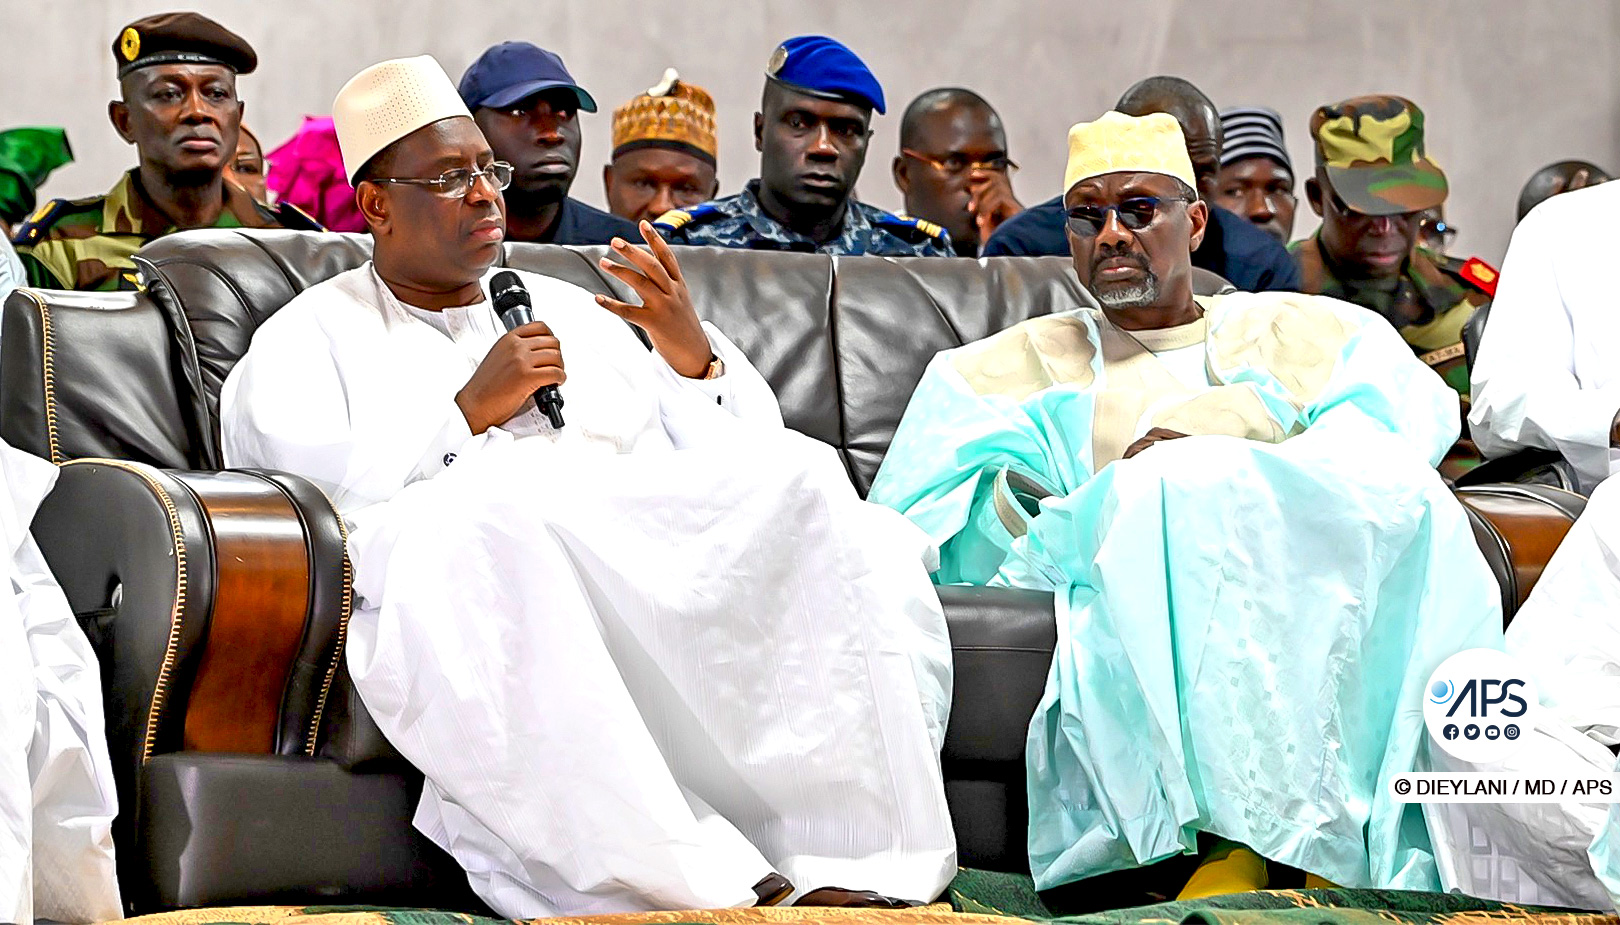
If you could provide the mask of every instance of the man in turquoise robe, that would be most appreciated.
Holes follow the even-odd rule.
[[[1192,294],[1190,253],[1201,238],[1208,212],[1192,193],[1192,168],[1173,118],[1111,114],[1071,129],[1065,203],[1076,272],[1102,306],[1037,318],[934,358],[911,401],[869,497],[906,513],[941,545],[937,582],[1050,589],[1057,595],[1058,645],[1044,697],[1031,723],[1027,748],[1030,864],[1040,889],[1193,851],[1200,831],[1246,845],[1261,855],[1347,886],[1433,888],[1439,883],[1420,811],[1392,801],[1389,777],[1418,767],[1426,736],[1421,713],[1427,676],[1447,657],[1465,648],[1503,645],[1498,591],[1461,507],[1433,468],[1458,434],[1458,398],[1375,313],[1333,299],[1289,293]]]

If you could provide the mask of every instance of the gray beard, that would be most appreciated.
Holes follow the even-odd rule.
[[[1103,308],[1118,310],[1144,308],[1156,305],[1160,297],[1160,284],[1156,276],[1149,271],[1142,281],[1128,286],[1109,288],[1100,288],[1093,293]]]

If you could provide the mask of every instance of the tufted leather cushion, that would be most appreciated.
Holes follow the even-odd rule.
[[[166,236],[141,251],[142,277],[154,299],[188,321],[189,335],[180,337],[181,358],[195,368],[187,384],[193,410],[206,424],[208,465],[218,467],[218,394],[228,373],[247,348],[253,330],[304,288],[359,265],[370,257],[370,238],[363,235],[261,231],[209,230]],[[789,426],[836,446],[840,432],[838,392],[834,385],[831,330],[832,260],[824,256],[727,251],[713,247],[682,249],[682,269],[701,315],[717,324],[755,362],[779,396]],[[629,289],[597,269],[596,261],[608,248],[578,248],[520,243],[507,246],[505,265],[555,276],[596,292],[627,299]]]
[[[177,329],[177,354],[185,374],[182,384],[188,412],[198,421],[206,469],[223,466],[218,439],[218,395],[226,377],[248,347],[253,331],[297,293],[370,258],[370,239],[357,235],[278,233],[267,239],[225,231],[170,235],[143,250],[136,260],[149,296],[172,315],[186,319]]]

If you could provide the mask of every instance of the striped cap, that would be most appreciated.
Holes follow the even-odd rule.
[[[1223,135],[1221,165],[1225,167],[1237,161],[1259,156],[1269,157],[1281,164],[1292,174],[1293,167],[1285,146],[1281,114],[1267,107],[1235,107],[1221,112],[1220,117]]]

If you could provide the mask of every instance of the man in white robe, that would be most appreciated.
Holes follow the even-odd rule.
[[[78,923],[121,918],[121,909],[110,829],[116,810],[115,788],[106,741],[99,671],[93,651],[28,530],[38,506],[57,479],[52,464],[0,443],[0,537],[9,564],[10,594],[0,595],[0,810],[0,921],[25,925],[37,919]]]
[[[1612,226],[1612,217],[1620,202],[1620,184],[1609,183],[1553,197],[1538,205],[1516,226],[1472,373],[1470,431],[1477,446],[1488,458],[1527,448],[1557,449],[1575,470],[1578,489],[1587,494],[1620,466],[1620,313],[1614,309],[1619,288],[1610,273],[1619,239]]]
[[[891,512],[858,500],[831,448],[785,430],[773,394],[738,349],[695,315],[672,251],[643,223],[651,252],[620,242],[603,267],[638,291],[642,306],[596,297],[566,283],[522,272],[538,320],[505,333],[488,301],[489,269],[500,258],[506,166],[498,163],[437,63],[428,57],[382,62],[351,79],[333,104],[343,156],[375,240],[374,262],[308,289],[263,325],[221,395],[227,463],[284,469],[308,477],[330,494],[346,521],[360,604],[348,630],[348,667],[371,715],[427,780],[415,824],[461,863],[477,893],[503,916],[520,917],[769,904],[882,904],[933,899],[954,874],[955,850],[938,761],[950,689],[948,636],[925,566],[934,553],[925,535]],[[545,385],[560,385],[566,425],[557,430],[529,397]],[[624,321],[640,326],[656,349],[647,351]]]
[[[1620,746],[1620,481],[1605,481],[1598,487],[1506,631],[1506,648],[1534,681],[1543,707],[1528,740],[1503,763],[1473,765],[1433,752],[1437,770],[1505,772],[1543,779],[1604,778],[1615,768],[1615,749]],[[1445,886],[1488,898],[1583,908],[1606,908],[1612,894],[1620,895],[1620,852],[1610,852],[1613,835],[1593,849],[1597,876],[1588,860],[1588,847],[1605,829],[1611,803],[1425,804]]]

